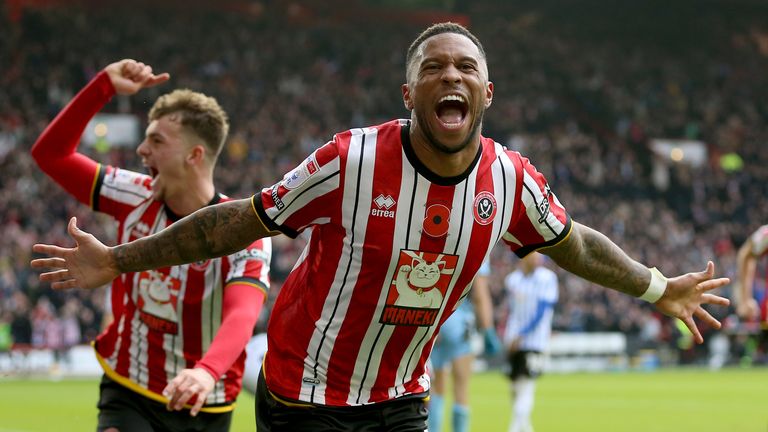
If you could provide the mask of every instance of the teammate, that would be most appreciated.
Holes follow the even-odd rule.
[[[470,417],[469,400],[469,382],[475,357],[471,342],[472,337],[475,333],[476,319],[482,331],[484,346],[484,355],[489,356],[496,354],[502,347],[493,325],[493,313],[488,281],[490,266],[486,260],[479,270],[471,289],[472,302],[463,302],[443,324],[437,337],[430,358],[432,367],[429,408],[428,428],[430,432],[440,432],[442,428],[445,390],[450,372],[453,385],[453,405],[451,410],[452,428],[453,432],[469,432]]]
[[[758,345],[759,350],[764,354],[768,348],[768,288],[764,288],[759,294],[759,303],[754,288],[758,259],[768,253],[768,225],[763,225],[751,234],[739,249],[737,256],[737,279],[735,296],[738,316],[749,322],[759,322],[761,329],[760,339]]]
[[[533,252],[520,260],[518,269],[506,276],[504,282],[510,312],[507,321],[504,338],[508,354],[513,401],[513,419],[510,424],[509,432],[532,432],[533,428],[530,419],[534,404],[535,380],[541,373],[550,338],[554,306],[558,298],[558,285],[556,273],[542,265],[542,257],[538,252]]]
[[[269,286],[268,272],[271,250],[271,239],[252,239],[223,258],[191,260],[191,264],[149,267],[114,280],[111,289],[113,321],[95,341],[95,351],[104,371],[100,389],[98,430],[114,431],[185,430],[225,431],[229,429],[234,401],[240,391],[246,344],[255,324]],[[229,199],[216,191],[213,182],[214,164],[227,136],[228,121],[225,113],[214,99],[188,90],[178,90],[160,97],[150,111],[146,137],[136,150],[151,176],[111,166],[104,166],[76,151],[80,137],[89,121],[115,94],[130,95],[169,80],[169,74],[154,75],[150,66],[131,60],[122,60],[107,66],[73,99],[45,130],[32,148],[32,153],[40,168],[82,203],[111,216],[118,222],[118,242],[124,243],[159,231],[194,211]]]
[[[197,261],[234,252],[256,239],[283,232],[292,238],[311,227],[309,243],[277,296],[268,327],[268,347],[256,395],[257,425],[259,431],[387,430],[424,431],[427,421],[426,399],[430,383],[424,367],[439,328],[467,292],[481,265],[497,242],[502,240],[520,257],[542,248],[561,267],[591,281],[652,302],[662,312],[684,320],[701,343],[694,316],[717,328],[721,324],[702,308],[702,303],[728,304],[728,300],[708,292],[729,282],[726,278],[713,279],[714,266],[710,261],[705,270],[668,279],[631,258],[602,234],[572,220],[545,180],[526,158],[481,135],[482,116],[492,102],[493,84],[489,81],[485,53],[480,42],[465,27],[449,22],[428,27],[408,48],[402,96],[412,118],[339,133],[271,187],[267,187],[248,200],[238,200],[202,209],[163,231],[116,247],[107,247],[70,221],[67,229],[79,245],[75,248],[36,244],[33,250],[51,257],[32,260],[32,267],[52,269],[39,275],[55,289],[98,286],[127,272]]]

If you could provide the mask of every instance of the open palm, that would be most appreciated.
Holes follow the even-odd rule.
[[[76,241],[76,246],[72,248],[65,248],[54,245],[38,244],[33,245],[33,251],[44,254],[50,257],[31,260],[31,267],[38,269],[49,269],[49,271],[40,274],[39,279],[44,282],[50,282],[53,289],[84,288],[95,288],[107,284],[119,275],[109,248],[92,235],[77,228],[76,223],[76,218],[72,217],[68,225],[68,233]]]

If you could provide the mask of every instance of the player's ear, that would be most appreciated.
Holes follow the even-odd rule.
[[[405,108],[410,111],[413,110],[413,102],[411,98],[411,94],[410,89],[407,83],[406,84],[402,84],[401,89],[403,96],[403,100]]]
[[[198,144],[198,145],[193,146],[187,156],[187,162],[191,164],[198,164],[202,162],[205,158],[206,150],[203,145]]]
[[[486,108],[490,107],[492,102],[493,96],[494,87],[492,82],[488,81],[486,88],[486,99],[485,106]]]

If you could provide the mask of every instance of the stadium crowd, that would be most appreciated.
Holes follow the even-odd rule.
[[[574,218],[607,234],[634,257],[671,275],[701,270],[701,263],[713,259],[718,274],[734,278],[736,246],[768,218],[768,152],[762,150],[768,138],[768,28],[763,27],[768,10],[732,12],[725,18],[706,8],[681,20],[658,18],[643,10],[628,24],[604,12],[584,11],[576,15],[550,9],[500,11],[481,4],[466,10],[473,30],[486,45],[495,88],[494,103],[485,116],[485,132],[532,159]],[[43,128],[101,66],[120,58],[142,59],[172,74],[172,82],[131,99],[116,97],[104,111],[137,114],[144,123],[149,101],[172,88],[186,87],[215,96],[229,114],[232,127],[215,182],[231,197],[247,197],[291,169],[302,157],[350,125],[365,125],[407,115],[400,97],[405,49],[420,27],[404,19],[361,24],[296,3],[254,2],[246,10],[174,10],[173,17],[144,9],[124,9],[114,4],[87,8],[54,6],[23,10],[17,17],[0,7],[0,82],[4,91],[0,92],[0,325],[18,346],[42,346],[58,350],[93,339],[109,315],[106,290],[54,292],[28,266],[32,243],[70,244],[64,224],[74,214],[85,228],[101,239],[115,238],[110,223],[86,210],[36,169],[28,151]],[[631,349],[671,346],[686,361],[704,361],[707,347],[690,347],[671,320],[657,315],[649,305],[560,272],[561,290],[553,327],[556,332],[622,331],[629,336]],[[653,153],[650,144],[654,138],[695,140],[705,143],[708,158],[698,166]],[[272,290],[277,290],[300,252],[299,245],[277,237],[274,246]],[[133,148],[112,148],[91,154],[101,162],[142,169]],[[494,296],[502,296],[501,280],[517,261],[500,247],[492,258]],[[722,307],[714,313],[722,320],[733,312]],[[498,324],[506,312],[500,308],[495,311]],[[691,34],[695,28],[707,28],[707,34]],[[259,321],[262,326],[268,317],[268,306]],[[10,345],[0,336],[0,351]]]

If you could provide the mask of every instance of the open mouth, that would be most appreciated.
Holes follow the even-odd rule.
[[[455,129],[461,127],[466,117],[468,110],[468,105],[465,98],[462,95],[452,94],[442,97],[438,102],[435,111],[438,119],[443,126],[448,129]]]
[[[145,165],[146,170],[147,170],[149,175],[153,178],[156,178],[158,174],[158,170],[156,168],[149,166]]]

